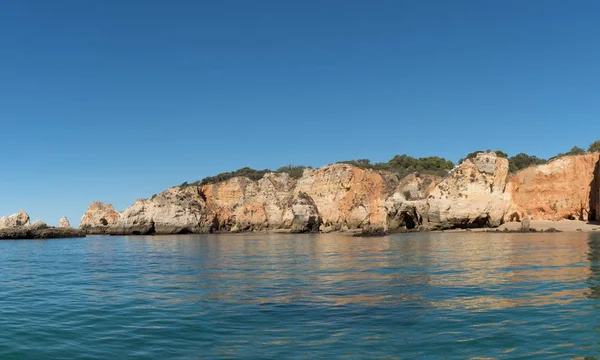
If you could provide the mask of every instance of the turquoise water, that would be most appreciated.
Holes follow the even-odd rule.
[[[520,359],[580,358],[600,355],[600,236],[581,234],[526,234],[424,233],[395,235],[383,238],[354,238],[341,235],[221,235],[162,237],[104,237],[43,241],[0,241],[0,359],[200,359],[209,358],[302,359],[331,358],[456,359],[483,358]]]

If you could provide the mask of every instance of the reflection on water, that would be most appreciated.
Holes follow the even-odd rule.
[[[99,237],[77,240],[0,242],[0,262],[3,272],[0,288],[0,326],[4,335],[0,341],[0,358],[107,358],[118,356],[137,358],[317,358],[321,357],[376,358],[575,358],[600,354],[596,321],[600,291],[600,236],[585,234],[519,234],[433,233],[425,234],[402,234],[381,238],[356,238],[338,234],[318,235],[269,235],[261,234],[159,237]]]

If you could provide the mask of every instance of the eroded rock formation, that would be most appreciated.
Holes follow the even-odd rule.
[[[68,220],[64,215],[59,221],[59,227],[62,228],[71,228],[70,222]]]
[[[8,216],[0,217],[0,229],[7,228],[17,227],[31,224],[30,223],[30,219],[28,214],[25,211],[21,210],[16,213]]]
[[[81,222],[81,228],[91,233],[116,234],[164,234],[253,231],[257,230],[286,229],[293,232],[330,231],[348,229],[383,229],[387,231],[402,229],[433,229],[483,227],[495,227],[509,220],[521,221],[526,213],[532,219],[595,218],[600,196],[598,192],[598,154],[564,157],[544,165],[528,168],[509,178],[508,160],[488,151],[466,160],[443,178],[415,173],[399,180],[395,174],[365,169],[346,164],[335,164],[316,169],[306,169],[298,180],[284,173],[269,173],[257,182],[241,176],[210,185],[174,187],[151,198],[138,200],[123,212],[118,212],[110,205],[97,202],[91,204]]]
[[[598,162],[600,158],[600,153],[593,153],[585,155],[567,156],[556,159],[544,165],[535,166],[524,169],[511,178],[506,189],[512,199],[512,206],[505,220],[521,221],[528,213],[531,219],[557,220],[566,219],[595,220],[597,215],[598,197]]]
[[[479,153],[476,158],[466,160],[448,176],[441,181],[430,193],[428,197],[429,210],[428,214],[429,222],[441,228],[464,227],[495,227],[501,225],[505,214],[510,204],[510,198],[505,192],[509,164],[507,159],[498,157],[493,153]]]
[[[30,224],[30,217],[25,211],[21,210],[18,213],[0,218],[0,239],[39,239],[58,238],[81,237],[86,235],[85,231],[71,228],[51,227],[42,221],[40,219]]]
[[[116,212],[111,204],[105,204],[101,202],[94,202],[89,205],[80,222],[79,228],[90,233],[102,233],[101,229],[108,227],[115,226],[118,222],[120,218],[120,213]]]

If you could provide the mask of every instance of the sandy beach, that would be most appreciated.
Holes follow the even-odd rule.
[[[531,228],[538,230],[545,230],[551,228],[564,232],[587,232],[600,231],[600,224],[596,222],[590,222],[575,220],[561,220],[557,221],[545,220],[531,220]],[[521,226],[521,222],[508,222],[497,228],[502,231],[505,229],[512,230],[518,230]],[[480,231],[484,229],[477,229]]]

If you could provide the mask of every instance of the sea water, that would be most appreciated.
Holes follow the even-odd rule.
[[[375,238],[358,238],[340,234],[310,235],[257,234],[132,237],[89,237],[80,239],[0,241],[0,359],[316,359],[320,358],[461,359],[477,358],[522,359],[582,358],[600,355],[600,235],[577,233],[528,234],[449,233],[414,233]]]

